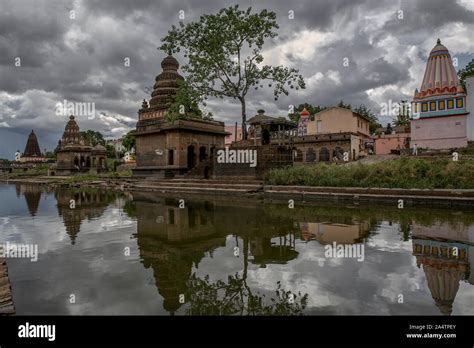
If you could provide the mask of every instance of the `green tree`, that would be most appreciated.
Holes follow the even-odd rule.
[[[346,104],[342,101],[344,100],[340,100],[340,101],[337,106],[339,107],[346,108],[352,110],[352,108],[350,104]]]
[[[135,130],[131,130],[123,137],[122,141],[122,145],[129,151],[133,148],[135,147],[136,141],[135,134]]]
[[[100,132],[92,130],[88,130],[84,132],[83,133],[84,137],[92,146],[96,146],[98,144],[105,146],[105,140],[103,136]]]
[[[305,107],[308,112],[309,112],[311,116],[313,116],[317,113],[325,109],[327,107],[322,107],[318,105],[314,106],[311,104],[306,103],[302,104],[299,104],[298,106],[293,113],[289,113],[288,116],[292,121],[298,123],[298,122],[300,118],[300,114],[304,109]]]
[[[106,144],[105,146],[107,155],[107,158],[111,159],[115,159],[117,158],[117,154],[114,146],[110,144]]]
[[[204,114],[199,107],[199,103],[203,102],[202,98],[192,87],[187,81],[180,81],[178,89],[174,101],[169,108],[166,113],[166,121],[171,122],[180,119],[212,119],[212,114],[210,113]]]
[[[402,100],[400,103],[399,113],[398,114],[394,121],[394,126],[399,126],[408,125],[410,121],[409,105],[407,100]]]
[[[47,158],[56,158],[56,153],[53,151],[45,151],[44,153],[44,157]]]
[[[458,73],[458,77],[462,86],[466,92],[466,77],[472,75],[474,75],[474,59],[472,59],[466,66],[465,68],[459,70]]]
[[[297,69],[280,66],[263,65],[262,49],[266,40],[273,39],[278,35],[276,31],[278,27],[275,12],[264,10],[258,13],[252,13],[252,9],[242,10],[237,5],[219,10],[216,14],[203,15],[198,22],[192,22],[185,25],[181,21],[179,27],[174,26],[162,40],[161,50],[170,53],[180,52],[182,48],[189,63],[183,66],[183,70],[187,75],[187,81],[197,93],[205,98],[209,96],[220,98],[231,98],[240,102],[241,108],[243,139],[247,138],[246,125],[246,97],[251,89],[263,88],[263,83],[268,83],[269,88],[273,88],[273,93],[276,101],[281,94],[289,95],[289,89],[305,88],[303,77],[299,75]]]
[[[371,134],[374,133],[377,128],[381,127],[381,125],[376,115],[368,108],[363,104],[360,105],[360,106],[354,109],[354,113],[355,112],[368,119],[369,121],[369,131]]]

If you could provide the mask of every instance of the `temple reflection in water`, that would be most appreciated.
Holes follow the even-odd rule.
[[[416,258],[417,267],[422,267],[426,277],[427,283],[434,301],[442,314],[449,315],[452,313],[452,307],[460,285],[461,280],[474,284],[474,273],[471,268],[474,261],[474,231],[465,225],[449,226],[445,224],[439,224],[428,227],[414,223],[413,228],[412,242],[413,244],[413,254]]]
[[[236,285],[246,287],[247,272],[272,272],[278,269],[287,269],[286,265],[296,260],[305,261],[305,253],[311,249],[312,255],[318,255],[318,249],[327,244],[354,244],[371,242],[365,253],[373,252],[375,236],[385,240],[386,236],[381,235],[381,223],[390,226],[389,233],[398,233],[398,242],[412,244],[412,256],[426,280],[426,289],[420,281],[423,296],[441,314],[447,315],[459,312],[459,306],[466,303],[466,286],[471,287],[474,283],[472,268],[474,260],[474,215],[470,213],[437,211],[396,211],[388,209],[374,208],[370,211],[362,207],[316,206],[300,206],[290,210],[286,204],[265,204],[252,200],[237,200],[215,199],[205,200],[185,199],[184,208],[180,208],[180,198],[171,198],[150,192],[135,192],[125,195],[101,189],[58,188],[54,189],[32,184],[17,184],[15,188],[17,197],[24,197],[28,214],[38,220],[44,213],[42,199],[52,195],[56,201],[51,207],[59,216],[72,245],[77,244],[78,235],[85,221],[104,218],[116,220],[116,215],[106,213],[108,206],[114,205],[129,216],[127,233],[137,242],[139,262],[153,273],[153,283],[163,301],[159,306],[169,313],[196,313],[196,302],[188,301],[193,295],[192,291],[206,293],[223,283],[216,284],[215,280],[234,276],[229,269],[239,270],[239,277],[224,285],[232,289]],[[385,273],[398,265],[384,264]],[[464,299],[456,308],[455,303],[461,292]],[[213,274],[209,281],[197,275]],[[239,257],[234,256],[234,247],[239,248]],[[344,265],[340,266],[332,271],[343,272]],[[186,301],[179,301],[182,294],[186,295]],[[366,259],[368,267],[372,267],[370,259]],[[404,254],[406,249],[400,250],[400,255]],[[73,199],[75,208],[70,208]],[[120,219],[115,222],[120,227]],[[337,289],[338,284],[330,284]],[[379,277],[386,277],[383,272]]]
[[[35,184],[19,183],[15,185],[15,187],[17,196],[19,197],[23,195],[26,201],[27,207],[29,212],[31,216],[35,216],[37,214],[42,193],[44,189],[42,186]]]
[[[102,216],[108,206],[116,197],[116,195],[110,193],[103,189],[92,189],[88,190],[74,189],[58,189],[55,193],[55,197],[57,201],[58,214],[63,220],[66,231],[71,241],[72,246],[76,243],[76,239],[81,227],[82,221],[96,219]]]
[[[182,305],[179,301],[180,294],[187,293],[189,280],[193,272],[193,268],[197,269],[201,260],[205,257],[206,253],[212,254],[215,249],[226,246],[226,239],[229,234],[234,234],[235,243],[229,250],[231,256],[234,245],[242,249],[245,270],[249,262],[258,264],[262,267],[270,263],[285,263],[297,257],[294,244],[295,236],[293,229],[293,221],[289,218],[280,218],[280,224],[270,223],[274,218],[264,213],[264,206],[256,203],[250,203],[238,207],[240,213],[236,214],[235,205],[222,202],[218,204],[210,201],[186,203],[184,208],[179,208],[179,200],[166,198],[155,197],[149,194],[135,194],[133,203],[137,221],[137,237],[140,255],[146,268],[153,268],[157,289],[164,299],[163,307],[172,314]],[[271,242],[276,237],[277,242]],[[250,254],[253,258],[249,259]]]

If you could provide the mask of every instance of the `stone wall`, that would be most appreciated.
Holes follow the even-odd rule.
[[[352,133],[332,133],[334,134],[329,134],[302,136],[293,138],[293,144],[295,149],[294,158],[294,163],[297,164],[323,162],[328,162],[332,161],[335,156],[338,161],[343,161],[345,151],[348,155],[348,160],[356,160],[360,154],[359,147],[360,141],[360,137]]]
[[[219,163],[219,150],[224,151],[224,148],[216,149],[216,153],[213,159],[213,174],[214,178],[225,177],[229,178],[230,177],[250,179],[255,179],[259,180],[264,178],[265,173],[270,169],[284,167],[292,165],[292,153],[291,148],[287,147],[272,145],[265,145],[262,146],[229,147],[229,151],[235,150],[236,151],[256,151],[256,164],[253,168],[250,163]]]

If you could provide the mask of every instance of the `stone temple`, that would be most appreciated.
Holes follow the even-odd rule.
[[[27,140],[24,151],[21,156],[19,160],[19,162],[23,162],[24,163],[26,162],[31,163],[44,162],[44,158],[41,152],[37,137],[33,130],[32,130]]]
[[[50,174],[55,175],[72,175],[78,173],[98,173],[106,171],[106,151],[105,147],[99,144],[93,147],[87,140],[81,132],[75,118],[71,115],[66,125],[62,138],[58,143],[57,154],[57,165],[51,169]]]
[[[178,73],[179,64],[175,58],[170,55],[163,59],[161,66],[163,70],[156,78],[149,102],[144,100],[141,108],[138,112],[138,121],[136,125],[136,156],[137,166],[133,171],[134,175],[162,177],[172,177],[188,173],[194,170],[203,171],[203,175],[210,171],[210,158],[215,149],[224,147],[226,132],[224,122],[193,119],[177,120],[173,122],[166,122],[166,112],[174,101],[180,82],[185,79]],[[209,167],[205,164],[209,162]]]

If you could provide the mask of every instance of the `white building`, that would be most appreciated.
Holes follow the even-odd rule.
[[[114,139],[106,140],[106,144],[108,145],[112,145],[117,153],[124,153],[126,150],[122,143],[123,139],[121,138],[117,139]]]

